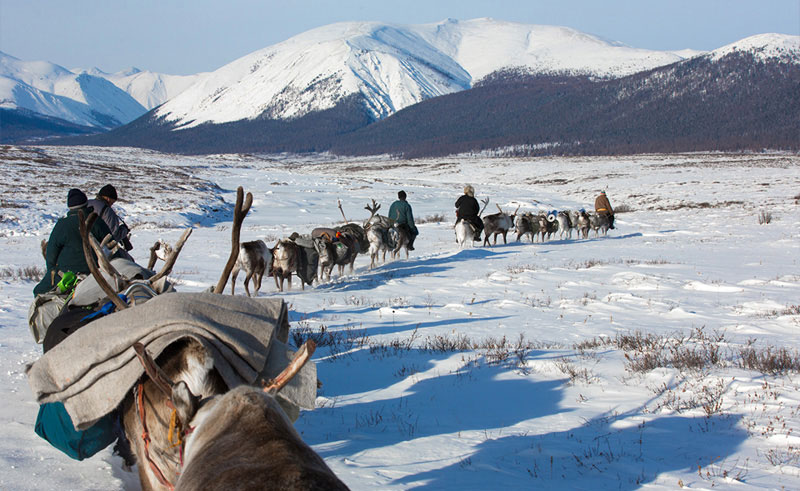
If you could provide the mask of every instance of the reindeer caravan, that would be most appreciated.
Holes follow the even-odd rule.
[[[141,485],[144,490],[245,489],[348,489],[299,435],[292,425],[301,408],[313,409],[317,386],[316,367],[307,362],[316,347],[310,340],[293,354],[288,344],[289,327],[286,307],[282,300],[221,295],[240,254],[240,230],[253,198],[239,187],[234,214],[231,252],[217,285],[207,293],[176,293],[167,277],[192,229],[187,230],[168,255],[162,269],[157,273],[125,259],[109,259],[111,252],[89,233],[98,215],[80,216],[80,230],[85,258],[92,275],[75,285],[56,318],[30,317],[37,340],[45,342],[45,354],[28,368],[28,378],[40,408],[36,432],[73,458],[83,459],[117,440],[117,449],[129,463],[137,463]]]

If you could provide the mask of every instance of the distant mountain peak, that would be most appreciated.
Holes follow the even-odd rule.
[[[712,51],[709,55],[712,59],[718,59],[735,52],[746,53],[752,54],[763,60],[773,58],[778,58],[800,64],[800,36],[780,34],[776,33],[766,33],[748,37]]]
[[[480,78],[503,68],[521,68],[532,73],[572,73],[606,77],[617,77],[682,60],[676,53],[635,49],[566,27],[531,25],[486,18],[462,21],[451,19],[425,25],[401,25],[377,22],[342,22],[319,27],[245,56],[204,77],[193,86],[158,109],[157,116],[183,129],[206,123],[222,123],[255,118],[290,119],[331,108],[353,94],[359,96],[374,119],[382,119],[404,108],[430,98],[467,89]]]

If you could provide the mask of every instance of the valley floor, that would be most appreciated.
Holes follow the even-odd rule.
[[[271,247],[278,238],[341,222],[338,199],[348,220],[361,221],[372,198],[387,212],[399,189],[407,191],[421,234],[412,254],[368,270],[369,258],[360,256],[353,271],[325,283],[280,294],[266,277],[260,295],[282,297],[290,307],[293,339],[316,338],[321,344],[314,357],[322,384],[316,410],[302,414],[295,427],[351,489],[553,489],[800,488],[800,261],[800,156],[781,154],[738,155],[720,154],[650,155],[614,158],[493,159],[470,156],[413,161],[232,155],[185,157],[131,149],[1,147],[0,158],[4,179],[0,186],[0,369],[6,375],[1,383],[0,489],[139,489],[135,473],[126,473],[108,449],[82,463],[70,460],[32,433],[37,407],[26,380],[24,367],[42,354],[25,325],[36,270],[44,267],[38,245],[65,210],[66,189],[80,186],[90,195],[108,181],[116,185],[122,200],[116,205],[133,230],[134,258],[146,264],[150,245],[160,237],[174,243],[184,227],[195,227],[172,275],[180,291],[201,291],[216,283],[230,248],[230,210],[237,185],[254,194],[254,205],[243,226],[242,240],[264,239]],[[468,182],[493,210],[526,211],[590,208],[602,188],[618,210],[617,229],[597,238],[554,237],[544,242],[516,241],[514,233],[493,247],[457,248],[453,235],[454,202]]]

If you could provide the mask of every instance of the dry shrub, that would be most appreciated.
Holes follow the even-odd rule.
[[[446,221],[446,216],[442,213],[435,213],[437,214],[428,215],[424,217],[416,219],[415,221],[417,224],[434,223],[440,223]]]
[[[45,273],[43,269],[37,266],[27,266],[15,268],[7,267],[0,270],[0,279],[17,280],[21,280],[40,281]]]
[[[779,348],[768,346],[759,350],[752,346],[741,348],[739,352],[741,367],[767,374],[781,374],[800,371],[800,358],[795,350],[791,352],[785,348]]]

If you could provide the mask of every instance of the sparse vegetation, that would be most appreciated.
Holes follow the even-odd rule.
[[[435,223],[440,223],[446,221],[446,216],[442,213],[435,213],[437,214],[427,215],[423,217],[415,219],[416,224]]]
[[[13,280],[17,280],[40,281],[44,274],[44,270],[37,266],[26,266],[24,267],[13,268],[9,267],[0,269],[0,279]]]
[[[767,224],[771,223],[772,219],[772,213],[767,211],[762,210],[759,214],[758,216],[758,220],[759,224]]]

